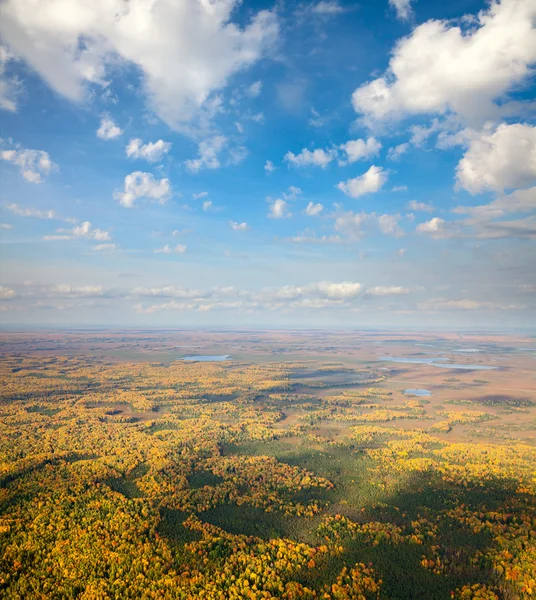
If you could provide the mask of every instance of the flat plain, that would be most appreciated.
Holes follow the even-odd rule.
[[[0,439],[0,593],[9,598],[204,598],[443,599],[454,598],[523,599],[536,597],[536,340],[525,336],[363,331],[201,331],[177,330],[79,331],[3,333],[1,340]]]

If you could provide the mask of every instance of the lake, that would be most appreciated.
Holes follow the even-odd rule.
[[[186,356],[182,358],[183,361],[192,362],[219,362],[228,360],[232,360],[230,355],[199,355],[197,356]]]
[[[405,389],[403,393],[407,395],[420,396],[430,396],[432,395],[430,391],[425,389]]]

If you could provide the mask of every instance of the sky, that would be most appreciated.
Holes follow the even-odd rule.
[[[536,2],[532,0],[450,0],[274,1],[191,0],[4,0],[0,5],[0,319],[3,326],[250,327],[330,327],[490,329],[534,328],[536,321]]]

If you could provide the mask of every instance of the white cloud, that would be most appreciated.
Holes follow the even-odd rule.
[[[430,204],[428,204],[412,200],[407,203],[407,208],[414,211],[432,212],[435,208]]]
[[[113,139],[123,134],[123,130],[119,127],[118,127],[110,117],[105,116],[101,120],[100,125],[96,133],[97,137],[106,140]]]
[[[387,235],[392,235],[396,237],[401,237],[404,233],[402,229],[399,224],[400,215],[394,215],[384,214],[377,218],[379,229],[380,227],[381,232]]]
[[[399,186],[394,186],[391,190],[392,192],[396,192],[407,191],[408,189],[409,188],[405,185],[401,185]]]
[[[382,147],[381,143],[373,137],[369,137],[367,140],[361,139],[351,140],[338,147],[346,153],[346,161],[339,161],[340,166],[349,163],[351,163],[378,155],[379,152]]]
[[[126,148],[126,155],[131,158],[140,159],[144,159],[150,162],[155,162],[160,161],[164,154],[168,153],[171,148],[171,144],[160,139],[156,142],[152,143],[143,144],[141,139],[135,138],[136,139],[131,139]]]
[[[24,149],[19,146],[14,149],[0,150],[0,158],[19,167],[22,175],[26,180],[32,183],[39,184],[43,182],[43,177],[48,175],[52,170],[56,170],[58,167],[50,158],[48,153],[44,151]]]
[[[8,287],[4,286],[0,286],[0,300],[6,300],[11,299],[17,296],[16,292],[12,289]]]
[[[236,231],[246,231],[250,228],[249,227],[246,222],[238,223],[239,222],[230,221],[230,225],[233,230]]]
[[[320,15],[327,16],[331,16],[343,13],[346,11],[336,0],[322,0],[314,5],[311,9],[313,13]]]
[[[419,224],[416,229],[419,233],[439,234],[443,232],[445,228],[446,221],[439,217],[435,217],[430,220],[426,222]]]
[[[43,211],[38,209],[30,208],[25,208],[21,207],[15,203],[12,203],[6,206],[7,210],[19,216],[26,217],[30,217],[44,219],[55,219],[58,217],[53,210],[47,210]]]
[[[0,229],[6,230],[10,230],[14,228],[15,227],[11,224],[4,223],[0,223]]]
[[[118,200],[123,207],[133,207],[135,201],[140,198],[147,198],[161,203],[165,203],[171,195],[171,185],[169,179],[165,178],[160,180],[155,179],[152,174],[139,171],[135,171],[125,177],[124,186],[124,192],[114,192],[114,198]]]
[[[210,211],[213,207],[213,203],[211,200],[207,200],[203,202],[202,209],[205,213],[206,212]]]
[[[462,219],[453,221],[446,221],[437,217],[416,227],[418,232],[426,233],[436,238],[460,238],[499,239],[503,238],[536,239],[536,215],[529,216],[519,219],[503,219],[513,213],[532,213],[536,208],[536,187],[524,190],[517,190],[509,195],[501,195],[488,204],[473,206],[458,206],[451,211],[455,214],[466,216]]]
[[[357,198],[365,194],[378,192],[386,182],[388,178],[388,173],[381,167],[372,165],[367,172],[362,175],[344,182],[340,182],[336,187],[347,195],[353,198]]]
[[[276,199],[272,201],[269,199],[270,205],[269,217],[276,219],[286,218],[292,216],[288,209],[288,203],[281,199]]]
[[[283,193],[282,195],[285,200],[291,200],[295,199],[300,195],[302,194],[302,190],[299,188],[295,186],[289,186],[288,191]]]
[[[509,213],[515,213],[517,212],[524,213],[536,211],[536,187],[523,190],[517,190],[509,195],[501,195],[488,204],[475,206],[458,206],[451,211],[456,214],[469,215],[471,219],[484,220],[489,220],[502,217]]]
[[[389,160],[393,160],[395,161],[399,159],[402,155],[406,153],[410,146],[410,144],[406,142],[407,143],[402,143],[396,146],[389,149],[387,157]]]
[[[401,20],[406,20],[410,19],[413,14],[411,6],[411,0],[389,0],[389,5],[395,9],[397,14],[397,18]]]
[[[252,98],[258,97],[260,95],[262,88],[262,81],[258,80],[246,88],[246,95]]]
[[[220,135],[216,135],[199,143],[198,150],[199,158],[185,161],[187,168],[191,171],[196,172],[203,168],[216,169],[220,167],[221,165],[218,155],[227,143],[227,137]]]
[[[379,215],[375,213],[367,213],[363,211],[359,213],[354,213],[350,211],[339,215],[335,219],[334,227],[336,231],[351,240],[359,240],[365,235],[366,229],[372,226],[378,228],[384,235],[392,235],[399,238],[405,234],[399,224],[401,218],[400,214],[392,215],[387,214]]]
[[[172,251],[171,246],[166,244],[163,247],[153,250],[154,253],[163,254],[170,254]]]
[[[336,158],[337,153],[334,149],[330,150],[316,149],[312,151],[304,148],[297,156],[290,151],[285,154],[284,159],[287,162],[296,167],[315,166],[325,167]]]
[[[182,254],[186,252],[187,248],[187,246],[183,244],[179,244],[175,246],[174,251],[176,253]]]
[[[350,212],[343,215],[338,216],[335,221],[334,227],[336,231],[352,239],[360,239],[364,234],[363,227],[370,219],[370,215],[364,212],[356,214]]]
[[[366,294],[370,296],[380,296],[401,295],[405,295],[409,294],[410,290],[406,288],[398,286],[375,286],[366,290]]]
[[[194,199],[200,199],[208,196],[208,192],[204,191],[203,192],[195,193],[191,194]]]
[[[272,161],[268,160],[267,160],[264,167],[265,171],[269,174],[275,171],[276,169]]]
[[[309,216],[315,216],[319,214],[323,209],[324,208],[322,204],[321,203],[317,203],[309,202],[305,210],[305,213]]]
[[[54,241],[80,239],[88,239],[102,242],[111,240],[111,237],[108,231],[98,229],[94,229],[89,221],[85,221],[80,225],[75,227],[70,230],[62,229],[58,229],[59,235],[44,236],[44,241]]]
[[[116,251],[118,247],[117,244],[113,243],[107,243],[103,244],[100,244],[94,247],[93,250],[99,252],[111,252]]]
[[[431,20],[415,28],[409,36],[400,40],[395,47],[387,71],[383,76],[361,86],[354,91],[352,98],[354,109],[363,116],[369,124],[389,118],[397,118],[413,114],[436,114],[455,113],[467,122],[481,123],[500,114],[500,108],[494,101],[503,99],[506,93],[531,75],[530,65],[536,61],[536,48],[534,28],[536,5],[533,0],[501,0],[492,2],[488,10],[480,12],[476,17],[452,22]]]
[[[224,88],[232,75],[249,67],[265,56],[277,38],[279,30],[276,13],[264,10],[256,13],[243,28],[230,20],[239,2],[234,0],[216,2],[181,0],[160,0],[126,3],[120,0],[97,0],[90,2],[83,0],[49,0],[45,7],[36,8],[34,0],[7,0],[2,6],[1,35],[12,51],[24,60],[57,92],[75,102],[83,101],[88,95],[86,87],[90,85],[106,86],[118,61],[138,68],[149,105],[170,127],[182,129],[201,113],[212,111],[216,92]]]
[[[12,112],[17,112],[17,101],[22,89],[22,85],[17,76],[6,76],[6,66],[11,62],[15,60],[15,58],[4,46],[0,46],[0,108]]]
[[[525,124],[502,124],[492,133],[486,132],[470,141],[469,148],[459,163],[456,172],[458,185],[473,194],[489,190],[499,191],[508,188],[524,187],[536,182],[536,127]]]
[[[419,304],[418,307],[421,310],[429,310],[436,311],[447,310],[457,311],[461,310],[465,311],[476,310],[519,310],[525,308],[524,306],[516,305],[506,305],[495,302],[483,301],[461,298],[463,299],[443,299],[431,300],[427,302]]]

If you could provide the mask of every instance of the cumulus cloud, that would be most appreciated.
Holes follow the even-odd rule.
[[[130,141],[126,148],[126,154],[129,158],[144,159],[150,162],[155,162],[160,161],[164,154],[168,153],[171,148],[171,144],[160,139],[156,142],[152,143],[143,144],[141,139],[135,138],[130,140]]]
[[[236,231],[246,231],[250,228],[249,227],[246,222],[238,223],[239,222],[230,221],[230,225],[233,230]]]
[[[88,95],[87,87],[91,85],[107,86],[114,71],[109,67],[119,60],[139,70],[148,104],[171,128],[182,129],[213,103],[215,93],[224,88],[232,75],[251,66],[266,54],[278,37],[278,22],[274,12],[263,10],[254,14],[243,27],[230,20],[239,0],[211,2],[183,0],[157,0],[150,2],[125,3],[121,0],[98,0],[89,3],[84,0],[49,0],[45,6],[36,11],[34,0],[8,0],[3,3],[0,34],[12,51],[23,59],[57,92],[75,102],[83,101]]]
[[[489,190],[499,191],[509,188],[525,187],[536,182],[536,127],[526,124],[501,124],[493,133],[485,132],[470,141],[468,150],[458,164],[456,172],[457,182],[459,186],[474,194]]]
[[[378,155],[379,152],[382,147],[381,143],[373,137],[369,137],[367,140],[361,139],[351,140],[338,147],[346,154],[345,160],[339,160],[340,166],[351,163]]]
[[[375,286],[366,290],[366,294],[369,296],[381,296],[402,295],[406,295],[410,293],[410,290],[407,288],[399,286]]]
[[[299,188],[295,186],[289,186],[287,192],[283,192],[282,197],[286,200],[293,200],[295,199],[302,194],[302,190]]]
[[[268,216],[271,218],[278,219],[286,218],[291,216],[288,206],[287,202],[281,199],[269,200],[270,207]]]
[[[411,0],[389,0],[389,5],[396,10],[397,18],[401,20],[406,20],[410,19],[413,14],[411,6]]]
[[[221,165],[219,157],[219,154],[227,143],[227,138],[222,135],[217,135],[200,142],[198,146],[198,152],[199,158],[188,160],[185,163],[187,167],[190,171],[197,172],[202,168],[215,169],[219,168]]]
[[[57,216],[54,210],[41,210],[28,207],[22,207],[14,203],[12,203],[6,206],[7,210],[17,215],[17,216],[38,218],[41,219],[56,219]]]
[[[418,233],[426,233],[438,235],[444,232],[445,228],[446,221],[439,217],[435,217],[424,223],[419,224],[416,229]]]
[[[454,208],[452,212],[461,215],[468,215],[470,218],[478,220],[490,220],[503,217],[510,213],[527,213],[532,211],[536,211],[536,186],[528,189],[518,190],[508,195],[501,195],[488,204],[473,206],[459,206]]]
[[[187,248],[187,246],[182,244],[179,244],[173,248],[169,245],[167,244],[162,247],[154,250],[153,251],[154,253],[161,254],[168,254],[175,253],[182,254],[186,252]]]
[[[400,40],[394,48],[388,69],[384,75],[356,89],[352,97],[354,109],[370,124],[387,119],[400,118],[407,115],[455,113],[466,122],[481,123],[500,114],[501,109],[495,101],[504,99],[506,93],[531,75],[530,65],[536,61],[536,50],[534,20],[536,16],[536,4],[531,0],[503,0],[491,2],[489,8],[476,16],[453,22],[442,20],[430,20],[414,29],[410,35]]]
[[[6,286],[0,286],[0,300],[8,300],[13,298],[17,296],[16,292],[12,289]]]
[[[106,140],[113,139],[122,135],[123,131],[120,127],[115,124],[113,120],[109,117],[106,116],[101,119],[100,125],[96,133],[97,137]]]
[[[336,0],[322,0],[314,5],[311,10],[315,14],[325,16],[331,16],[343,13],[346,11]]]
[[[44,241],[55,241],[79,239],[86,239],[98,241],[110,241],[111,237],[108,231],[93,228],[91,222],[86,221],[79,225],[69,230],[63,229],[58,229],[59,235],[54,235],[44,236]]]
[[[444,310],[451,311],[492,310],[517,310],[525,308],[524,306],[516,305],[507,305],[495,302],[475,300],[463,298],[461,299],[438,299],[419,304],[418,308],[422,310],[442,311]]]
[[[171,195],[171,185],[169,179],[165,178],[159,180],[149,173],[139,171],[135,171],[125,177],[124,186],[124,192],[114,192],[114,198],[118,200],[122,206],[130,208],[134,206],[134,202],[140,198],[145,198],[156,201],[160,203],[165,203]]]
[[[335,218],[334,229],[340,234],[351,240],[356,240],[361,239],[369,228],[376,228],[382,233],[386,235],[391,235],[395,237],[400,237],[405,234],[403,230],[399,224],[401,217],[399,214],[393,215],[388,214],[378,215],[375,213],[367,213],[363,211],[356,213],[350,211],[339,215]]]
[[[257,97],[260,95],[262,88],[262,81],[258,80],[252,84],[248,87],[247,87],[245,92],[248,97],[253,98]]]
[[[100,244],[94,247],[93,250],[97,252],[112,252],[118,249],[118,248],[117,244],[113,243],[108,243],[104,244]]]
[[[507,238],[536,239],[536,215],[513,219],[508,217],[516,213],[533,213],[536,209],[536,187],[524,190],[518,190],[508,195],[501,195],[488,204],[473,206],[457,206],[451,211],[455,214],[465,218],[449,221],[436,217],[427,222],[420,224],[417,228],[418,232],[428,234],[436,238],[463,238],[494,239]]]
[[[4,46],[0,46],[0,109],[6,110],[12,112],[17,112],[17,103],[18,97],[22,89],[22,85],[18,77],[14,76],[8,76],[6,72],[8,64],[14,61],[15,57]]]
[[[0,150],[0,158],[19,167],[22,176],[28,181],[35,184],[39,184],[43,182],[43,178],[58,167],[50,158],[49,154],[46,151],[25,149],[17,145],[15,148]]]
[[[401,156],[407,152],[410,146],[410,143],[405,142],[393,147],[388,150],[387,158],[394,161],[398,160]]]
[[[264,167],[266,173],[270,174],[276,170],[276,168],[271,160],[267,160]]]
[[[377,192],[381,189],[388,179],[388,172],[381,167],[371,166],[367,172],[362,175],[338,184],[337,188],[347,195],[353,198],[357,198],[363,195]]]
[[[317,203],[309,202],[305,210],[305,213],[309,216],[314,216],[318,215],[322,211],[324,207],[321,203]]]
[[[400,215],[393,215],[385,214],[377,217],[378,225],[383,234],[392,235],[396,237],[400,237],[404,234],[403,229],[399,226]]]
[[[409,210],[418,211],[431,212],[435,209],[434,208],[431,204],[424,203],[413,200],[412,200],[407,203],[407,207]]]
[[[136,307],[139,312],[150,313],[164,310],[203,311],[220,309],[241,310],[247,311],[256,310],[317,310],[334,308],[341,309],[352,309],[361,302],[364,297],[381,297],[407,295],[410,291],[406,288],[395,286],[380,286],[367,289],[359,282],[352,281],[332,282],[327,280],[300,285],[286,285],[261,289],[257,291],[243,290],[232,287],[217,287],[207,290],[198,290],[180,286],[166,286],[159,288],[136,288],[131,291],[130,296],[142,300]],[[164,302],[152,304],[142,304],[147,300],[153,301],[159,300]]]
[[[304,149],[297,155],[289,151],[284,155],[284,160],[294,167],[319,166],[323,169],[336,158],[337,153],[334,149],[330,150],[316,149],[312,151]]]

